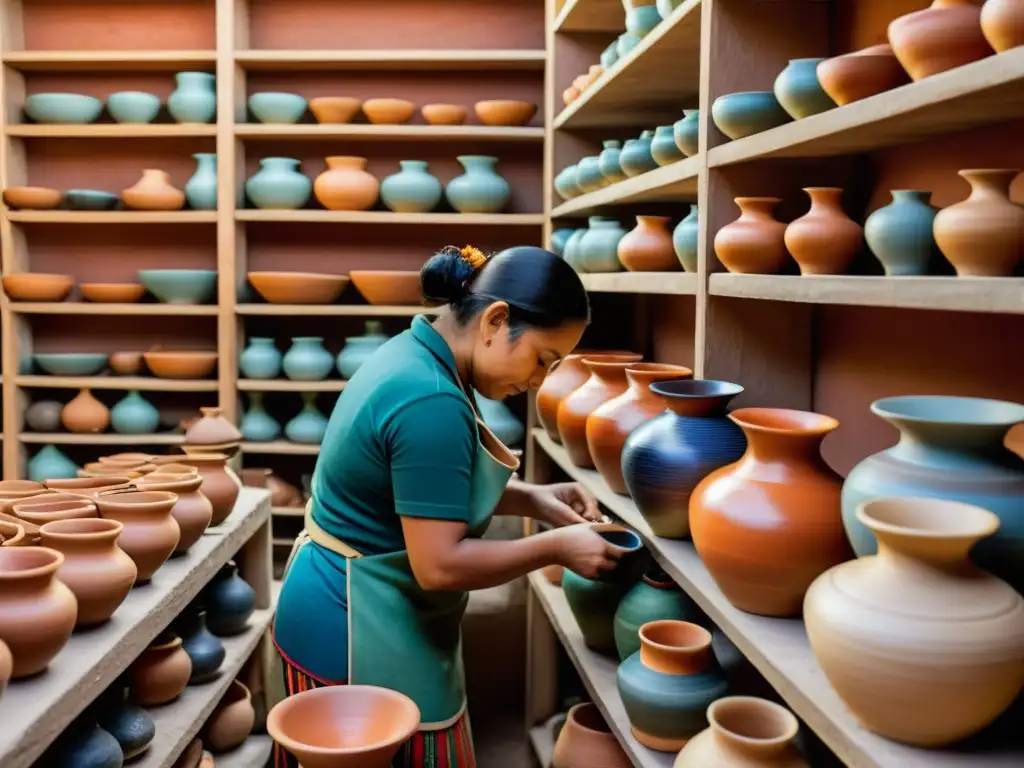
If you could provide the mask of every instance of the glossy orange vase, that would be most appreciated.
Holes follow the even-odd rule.
[[[980,21],[983,33],[988,43],[998,52],[1003,52],[1019,46],[1024,45],[1024,0],[987,0],[981,11]]]
[[[799,616],[805,592],[818,575],[853,556],[842,524],[840,498],[841,480],[820,457],[820,445],[825,436],[838,427],[836,419],[810,412],[768,408],[747,408],[735,410],[728,416],[743,430],[749,445],[740,461],[718,469],[702,480],[691,494],[689,510],[691,533],[695,548],[726,598],[737,608],[755,614],[779,617]]]
[[[557,425],[557,411],[562,400],[588,380],[591,374],[583,362],[584,357],[594,357],[622,359],[639,361],[641,356],[622,351],[604,352],[597,350],[580,350],[567,356],[547,374],[536,394],[535,401],[538,420],[549,436],[553,441],[561,443]]]
[[[373,207],[379,196],[380,182],[366,170],[368,158],[353,156],[334,156],[326,158],[327,170],[319,175],[314,183],[314,195],[329,210],[366,211]]]
[[[888,25],[888,39],[897,58],[914,81],[982,59],[994,53],[982,33],[981,22],[981,7],[972,0],[934,0],[930,7],[897,18]]]
[[[586,438],[590,455],[596,468],[610,488],[620,494],[628,494],[621,468],[622,452],[626,439],[637,427],[665,410],[664,400],[649,389],[650,384],[659,381],[692,378],[692,370],[683,366],[655,363],[633,363],[624,371],[629,386],[625,392],[599,406],[586,420]]]
[[[637,216],[637,226],[629,232],[619,241],[617,252],[619,260],[626,270],[639,272],[648,271],[680,271],[681,265],[675,253],[672,241],[672,235],[668,227],[669,217],[657,216]]]
[[[734,200],[741,212],[740,217],[718,231],[714,239],[715,254],[721,264],[731,273],[746,274],[776,274],[782,270],[788,259],[784,239],[786,225],[774,218],[772,212],[782,200],[774,197],[739,197]]]
[[[784,238],[786,247],[799,266],[802,275],[843,275],[853,262],[863,243],[863,228],[847,216],[842,207],[842,189],[829,187],[810,187],[804,189],[812,201],[809,212],[786,226]]]
[[[628,387],[625,370],[632,363],[639,362],[641,356],[637,355],[635,360],[619,359],[609,360],[594,356],[583,360],[591,374],[586,382],[566,397],[558,407],[557,420],[559,434],[570,459],[576,466],[593,468],[594,464],[587,442],[586,425],[587,418],[601,405],[625,392]]]

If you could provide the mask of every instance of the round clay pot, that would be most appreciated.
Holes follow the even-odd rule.
[[[326,158],[327,170],[319,175],[314,182],[314,195],[327,210],[366,211],[374,206],[379,196],[380,182],[371,174],[366,171],[367,158],[354,156],[332,156]]]
[[[1000,519],[986,510],[959,502],[916,498],[884,498],[862,504],[857,513],[859,521],[874,533],[879,543],[879,554],[843,564],[820,576],[809,589],[804,606],[807,631],[814,654],[839,696],[865,728],[894,740],[926,748],[940,747],[962,740],[986,727],[1012,703],[1024,684],[1024,600],[1010,585],[972,565],[968,556],[973,545],[998,530]]]
[[[907,14],[893,20],[888,27],[888,39],[896,57],[914,81],[982,59],[993,53],[982,32],[980,20],[981,8],[971,0],[935,0],[929,8]]]
[[[268,470],[268,475],[266,479],[265,487],[269,489],[271,493],[271,502],[272,506],[284,507],[297,507],[303,505],[303,498],[300,489],[278,477]]]
[[[1009,199],[1010,185],[1020,172],[1018,169],[973,169],[958,171],[971,185],[971,194],[966,200],[943,209],[936,215],[933,229],[937,245],[943,254],[955,268],[958,276],[1011,277],[1024,254],[1024,208]]]
[[[179,498],[175,494],[162,491],[130,491],[112,493],[99,496],[97,502],[101,518],[121,521],[125,525],[118,543],[135,563],[138,569],[137,582],[146,583],[171,555],[177,546],[180,536],[179,526],[170,513]]]
[[[986,40],[997,52],[1001,53],[1024,44],[1024,2],[1020,0],[987,0],[981,11],[980,24]]]
[[[390,98],[376,98],[365,101],[362,106],[363,112],[372,124],[405,124],[415,115],[415,106],[412,102],[400,99]]]
[[[182,646],[191,660],[192,668],[189,685],[201,684],[215,678],[226,656],[226,651],[222,642],[209,631],[206,622],[206,613],[193,603],[173,623],[174,632],[182,638]]]
[[[782,270],[788,259],[784,238],[787,226],[773,217],[772,212],[782,199],[772,197],[737,197],[735,201],[741,212],[740,217],[719,230],[714,237],[714,250],[719,261],[729,272],[741,274],[776,274]]]
[[[838,105],[845,105],[887,91],[905,84],[908,79],[906,72],[895,56],[890,45],[880,44],[852,53],[828,59],[818,64],[817,75],[823,89]]]
[[[709,706],[706,715],[710,726],[690,740],[680,752],[673,764],[673,768],[809,768],[809,764],[802,759],[793,743],[798,733],[799,725],[795,717],[782,706],[760,698],[741,696],[731,696],[718,699]]]
[[[89,283],[80,283],[78,287],[84,301],[100,303],[135,303],[140,302],[147,289],[139,283],[132,282],[124,283],[109,283],[91,282]]]
[[[176,351],[154,349],[144,353],[143,358],[147,366],[154,375],[160,378],[183,379],[199,379],[204,378],[212,374],[216,368],[218,353],[211,351],[180,350]]]
[[[588,702],[575,705],[569,710],[565,724],[562,728],[555,745],[551,768],[630,768],[633,764],[622,748],[595,705]]]
[[[300,272],[248,272],[247,278],[252,287],[269,303],[295,304],[329,304],[335,301],[349,283],[349,279],[346,275]]]
[[[121,196],[126,207],[134,210],[169,211],[179,210],[185,205],[185,195],[183,191],[176,188],[170,183],[170,176],[167,172],[156,169],[145,169],[141,178],[135,185],[122,191]]]
[[[799,266],[802,275],[834,275],[843,274],[853,262],[863,243],[863,228],[849,218],[842,208],[842,188],[811,187],[803,189],[812,200],[809,212],[786,226],[784,241],[787,249]]]
[[[0,547],[0,641],[6,644],[13,657],[12,679],[27,677],[43,671],[67,642],[75,626],[77,615],[76,599],[70,589],[57,578],[57,573],[64,560],[62,553],[44,547]]]
[[[671,232],[668,227],[669,217],[657,216],[637,216],[637,226],[620,240],[618,246],[618,257],[623,266],[629,271],[678,271],[682,268],[675,254]]]
[[[135,661],[129,669],[132,698],[139,704],[147,707],[169,703],[177,698],[188,684],[192,669],[192,662],[182,646],[182,639],[166,631],[156,638],[153,642]]]
[[[421,107],[421,114],[427,122],[432,125],[460,125],[464,123],[467,115],[467,109],[461,105],[447,104],[428,104]]]
[[[0,695],[2,695],[4,689],[10,679],[13,669],[13,657],[6,644],[0,639]]]
[[[235,474],[226,464],[229,457],[222,453],[212,453],[210,454],[192,454],[182,457],[175,457],[180,463],[197,468],[203,479],[201,491],[211,502],[213,509],[213,515],[210,525],[218,525],[226,519],[233,509],[241,488],[241,482]]]
[[[44,485],[51,490],[85,496],[94,497],[103,492],[128,489],[132,487],[130,478],[120,475],[95,478],[71,478],[49,479],[44,480]]]
[[[689,503],[690,527],[695,548],[726,598],[740,610],[766,616],[785,617],[799,615],[807,587],[824,571],[852,557],[843,526],[840,500],[841,478],[821,459],[820,446],[825,436],[838,428],[838,422],[830,417],[804,411],[768,408],[741,408],[729,416],[744,432],[748,442],[747,451],[739,461],[710,473],[693,491]]]
[[[29,186],[6,187],[3,191],[3,202],[10,208],[22,210],[50,210],[58,207],[63,200],[63,193],[59,190],[50,188]]]
[[[125,376],[135,376],[141,374],[143,367],[143,357],[142,352],[132,351],[121,351],[110,354],[109,365],[111,369],[115,374]]]
[[[564,358],[548,372],[536,394],[536,407],[538,420],[553,441],[560,443],[561,439],[557,427],[557,414],[558,406],[565,397],[589,379],[590,373],[583,361],[584,357],[598,355],[624,355],[626,360],[641,359],[632,353],[620,352],[604,352],[596,350],[579,350]]]
[[[585,430],[588,448],[595,467],[611,489],[620,494],[628,493],[622,474],[622,450],[629,435],[644,422],[665,411],[664,401],[649,389],[651,383],[667,380],[692,378],[692,370],[682,366],[654,363],[635,363],[626,368],[625,375],[629,385],[627,391],[596,408],[586,420]]]
[[[236,679],[230,685],[225,695],[207,721],[204,730],[203,742],[205,746],[215,753],[227,752],[239,746],[251,733],[255,720],[255,715],[249,689]]]
[[[360,110],[363,101],[350,97],[318,97],[309,100],[309,108],[319,124],[345,124],[350,123]]]
[[[19,301],[60,302],[66,298],[74,286],[74,278],[69,275],[37,273],[15,273],[2,276],[3,289],[11,300]]]
[[[78,395],[69,402],[63,409],[61,415],[61,421],[70,432],[77,433],[95,433],[104,431],[110,424],[110,413],[106,406],[91,394],[89,389],[83,388]]]
[[[184,436],[184,444],[201,448],[206,452],[226,451],[235,446],[242,440],[242,434],[235,426],[222,415],[222,409],[218,407],[200,407],[201,418],[187,429]]]
[[[209,499],[201,493],[200,489],[204,481],[200,475],[160,475],[153,473],[139,481],[137,485],[140,491],[160,491],[173,493],[178,498],[170,513],[179,526],[180,538],[174,550],[175,555],[183,554],[199,540],[210,524],[213,516],[213,506]]]
[[[77,600],[78,612],[76,626],[80,627],[98,624],[108,620],[128,595],[135,582],[137,571],[135,564],[119,547],[117,542],[124,525],[116,520],[92,519],[58,521],[45,524],[40,528],[42,545],[61,552],[65,558],[58,571],[58,577],[74,594]]]
[[[474,110],[481,123],[490,126],[526,126],[536,114],[538,109],[537,105],[531,102],[511,100],[488,100],[477,102],[474,106]]]
[[[418,305],[422,303],[422,296],[418,271],[392,270],[354,270],[349,273],[352,283],[367,302],[373,305]]]
[[[94,518],[98,516],[97,506],[92,498],[63,493],[49,493],[19,501],[12,505],[12,510],[15,515],[23,520],[38,526],[57,521]]]
[[[614,637],[619,659],[624,660],[641,650],[640,632],[641,627],[649,622],[669,619],[710,626],[709,620],[686,593],[663,571],[658,566],[652,566],[643,577],[621,600],[616,610],[613,623]]]

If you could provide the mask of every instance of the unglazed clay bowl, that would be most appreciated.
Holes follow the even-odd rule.
[[[817,75],[823,90],[839,105],[845,105],[893,89],[909,82],[909,77],[887,44],[880,44],[857,52],[828,59],[818,64]]]
[[[69,352],[67,353],[37,353],[33,355],[34,363],[46,373],[57,376],[89,376],[98,374],[106,367],[109,355],[101,353]]]
[[[63,301],[69,294],[74,285],[74,279],[71,275],[36,273],[18,273],[4,275],[2,279],[4,290],[10,299],[17,301],[57,302]]]
[[[111,370],[117,375],[128,376],[138,375],[142,372],[143,366],[143,353],[138,351],[119,351],[111,354],[108,362]]]
[[[212,374],[216,367],[217,359],[217,353],[212,351],[191,351],[151,350],[143,354],[143,358],[147,366],[154,375],[160,378],[183,379],[204,378]]]
[[[359,270],[350,272],[351,282],[364,298],[372,305],[419,305],[422,299],[419,278],[419,272],[409,271]]]
[[[92,282],[79,284],[79,290],[84,300],[99,303],[135,303],[140,301],[146,292],[145,287],[139,283],[109,283]]]
[[[474,110],[479,120],[484,124],[490,126],[524,126],[532,120],[538,109],[537,105],[526,101],[508,100],[487,100],[478,102],[474,106]]]
[[[66,191],[64,197],[67,207],[72,210],[85,211],[108,211],[117,208],[120,202],[119,196],[105,191],[81,189],[71,189]]]
[[[281,92],[259,92],[253,94],[248,100],[249,110],[260,123],[269,124],[295,124],[304,114],[307,107],[307,99],[297,94]]]
[[[337,299],[349,282],[349,277],[341,275],[299,272],[248,272],[248,280],[253,287],[267,302],[282,304],[329,304]]]
[[[403,99],[385,98],[368,99],[362,106],[363,112],[372,124],[405,124],[413,117],[416,107],[412,102]]]
[[[597,580],[608,583],[631,584],[639,580],[649,565],[649,556],[640,538],[636,533],[621,525],[614,523],[599,523],[593,525],[593,529],[610,544],[615,547],[620,555],[616,567],[599,575]]]
[[[351,122],[358,113],[362,105],[362,101],[356,98],[348,97],[318,97],[310,100],[308,106],[318,123],[325,124],[346,124]]]
[[[343,685],[310,690],[287,698],[275,705],[268,715],[266,727],[272,738],[297,757],[303,768],[387,768],[400,747],[417,729],[420,723],[420,712],[415,703],[405,695],[385,688],[362,685]]]
[[[10,208],[22,210],[50,210],[58,207],[63,200],[63,194],[60,190],[44,187],[26,186],[8,187],[3,192],[3,201]]]
[[[142,285],[160,301],[164,303],[182,305],[207,304],[216,295],[217,279],[217,272],[213,270],[185,269],[147,269],[137,271],[137,276]]]
[[[64,93],[40,93],[31,95],[26,98],[24,107],[26,115],[36,123],[61,124],[85,124],[94,122],[103,110],[103,102],[99,99],[82,94]]]
[[[428,104],[421,107],[421,113],[426,121],[432,125],[460,125],[464,123],[467,115],[467,109],[461,105],[449,104]]]
[[[712,106],[712,117],[719,130],[731,139],[736,140],[759,133],[784,124],[792,120],[771,91],[755,91],[734,93],[721,96],[715,100]]]

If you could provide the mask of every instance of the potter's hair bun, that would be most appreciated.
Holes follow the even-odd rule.
[[[420,281],[422,294],[427,306],[438,306],[458,303],[469,291],[469,284],[486,259],[480,251],[469,246],[461,249],[454,246],[447,246],[429,259],[420,271]]]

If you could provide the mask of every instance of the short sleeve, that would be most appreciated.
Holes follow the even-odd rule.
[[[447,393],[438,393],[407,403],[390,417],[383,433],[390,460],[392,484],[396,513],[400,516],[468,522],[471,478],[474,458],[475,427],[471,409],[461,397]]]

